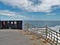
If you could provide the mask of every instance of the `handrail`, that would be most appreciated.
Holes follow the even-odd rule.
[[[51,29],[49,30],[53,31],[60,34],[60,33],[48,27],[46,28]]]
[[[43,32],[40,32],[41,33],[35,32],[35,31],[31,31],[33,33],[33,35],[37,36],[37,37],[41,37],[42,36],[42,39],[44,37],[45,40],[48,41],[49,43],[53,43],[57,45],[58,43],[60,43],[59,41],[60,41],[60,33],[55,31],[47,27],[45,27],[45,29],[43,29],[44,27],[42,27],[42,29],[39,30]],[[43,33],[45,33],[44,35]],[[40,34],[39,36],[38,34]],[[37,30],[36,30],[37,31]],[[37,34],[38,33],[38,34]],[[37,36],[38,35],[38,36]]]
[[[57,43],[55,44],[57,45],[58,42],[59,44],[60,42],[60,33],[57,32],[49,28],[47,28],[47,38],[51,40],[52,41],[54,42],[52,43]]]

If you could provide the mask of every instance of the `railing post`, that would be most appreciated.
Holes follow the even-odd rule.
[[[47,24],[46,26],[46,39],[47,37]]]
[[[56,31],[56,37],[57,35],[56,41],[56,45],[57,45],[58,41],[58,34],[57,36],[58,33]]]
[[[30,26],[30,24],[28,23],[24,24],[26,25],[26,30],[28,30]]]

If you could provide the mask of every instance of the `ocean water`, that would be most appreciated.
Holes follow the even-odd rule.
[[[26,24],[30,24],[30,27],[28,28],[38,27],[36,28],[42,27],[47,25],[47,26],[56,31],[59,31],[60,29],[60,21],[23,21],[23,28],[25,29],[26,28]],[[31,25],[32,25],[32,26],[31,27]]]
[[[46,25],[50,27],[59,26],[60,25],[60,21],[23,21],[24,24],[28,23],[37,27],[42,27]]]

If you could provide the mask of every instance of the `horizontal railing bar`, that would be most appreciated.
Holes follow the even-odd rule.
[[[47,29],[50,29],[52,31],[60,34],[60,33],[47,27]]]

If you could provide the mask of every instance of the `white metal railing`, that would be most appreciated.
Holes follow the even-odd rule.
[[[34,36],[35,35],[39,37],[43,36],[41,37],[47,41],[52,44],[53,43],[56,45],[59,43],[60,45],[60,33],[55,31],[51,29],[46,26],[39,28],[34,27],[36,28],[28,28],[29,26],[27,28],[27,30],[32,32]]]

